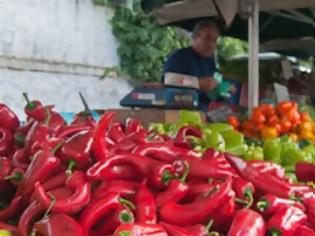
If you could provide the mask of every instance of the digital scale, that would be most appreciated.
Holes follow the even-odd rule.
[[[138,107],[143,108],[149,108],[172,109],[186,109],[197,110],[199,107],[199,93],[197,89],[185,87],[177,86],[164,85],[162,86],[141,86],[134,89],[121,100],[120,103],[121,106],[134,108]]]

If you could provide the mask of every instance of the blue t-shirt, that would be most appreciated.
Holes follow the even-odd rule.
[[[172,53],[169,57],[164,65],[164,71],[162,79],[162,83],[164,83],[164,75],[166,72],[170,72],[194,76],[198,78],[202,78],[212,76],[216,70],[215,62],[213,57],[203,57],[198,54],[194,51],[192,47],[185,48],[179,49]]]

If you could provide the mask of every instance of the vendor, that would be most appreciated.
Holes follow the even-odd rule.
[[[208,101],[206,94],[207,93],[217,87],[217,83],[213,76],[217,69],[216,68],[215,61],[213,55],[217,45],[217,40],[220,34],[219,28],[214,22],[210,21],[203,21],[196,24],[192,33],[192,44],[190,47],[179,49],[172,53],[168,58],[164,66],[164,75],[169,72],[186,75],[193,76],[198,78],[199,87],[202,92],[201,95],[201,102],[207,105]],[[164,76],[161,82],[164,83]],[[235,89],[231,87],[231,90]]]

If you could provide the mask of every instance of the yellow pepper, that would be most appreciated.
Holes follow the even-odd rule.
[[[264,127],[261,131],[261,135],[262,139],[274,138],[278,137],[278,133],[276,128],[272,127]]]
[[[312,140],[314,136],[312,131],[302,131],[304,132],[300,132],[299,138],[301,139]]]
[[[299,126],[300,133],[307,132],[312,132],[313,128],[313,126],[312,122],[302,122]]]

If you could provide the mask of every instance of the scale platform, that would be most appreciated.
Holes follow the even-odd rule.
[[[198,110],[199,106],[199,93],[197,89],[184,87],[170,86],[141,86],[135,88],[120,101],[120,105],[124,107],[128,107],[135,108],[137,107],[142,108],[149,108],[172,109],[185,109]]]

